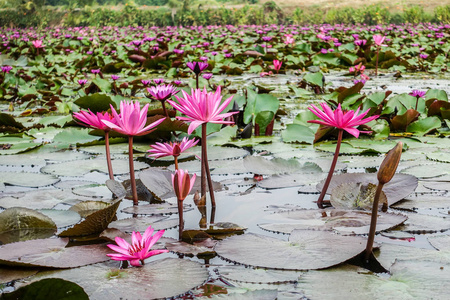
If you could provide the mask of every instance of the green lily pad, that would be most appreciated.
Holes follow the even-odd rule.
[[[420,165],[407,168],[400,171],[400,173],[405,174],[411,175],[415,176],[420,179],[431,178],[437,177],[445,175],[450,173],[448,172],[446,164],[434,164],[430,165]]]
[[[55,176],[51,175],[36,173],[30,173],[20,172],[22,173],[14,172],[0,172],[0,182],[6,184],[18,186],[31,187],[42,187],[51,185],[60,181],[60,179]]]
[[[261,284],[273,284],[292,283],[296,283],[299,277],[302,273],[294,271],[262,269],[256,269],[243,267],[243,266],[236,265],[234,266],[222,266],[218,268],[220,276],[228,280],[236,282],[241,282]]]
[[[262,188],[267,189],[275,189],[293,187],[297,186],[301,186],[311,184],[315,184],[324,178],[323,174],[314,173],[310,174],[306,174],[300,173],[302,174],[293,173],[295,174],[288,174],[274,175],[270,177],[258,182],[257,185]],[[315,186],[313,191],[316,192]]]
[[[84,236],[99,233],[106,229],[116,216],[116,212],[120,204],[121,200],[119,200],[106,207],[88,215],[82,222],[75,225],[75,226],[64,231],[59,234],[60,237],[65,237]]]
[[[257,225],[263,229],[280,233],[288,234],[295,229],[323,230],[328,231],[336,231],[341,234],[345,235],[364,234],[368,234],[371,220],[371,213],[365,211],[355,210],[329,209],[324,210],[319,209],[315,210],[298,210],[283,212],[272,215],[275,223],[261,224]],[[402,223],[408,218],[404,215],[388,213],[378,213],[376,232],[392,229]]]
[[[244,165],[248,171],[255,174],[266,175],[280,174],[287,173],[300,173],[298,172],[309,173],[322,172],[322,169],[314,163],[307,162],[301,165],[298,160],[292,159],[288,160],[277,158],[270,160],[264,158],[260,156],[248,156],[244,158]]]
[[[408,210],[429,209],[433,209],[446,208],[450,207],[449,198],[446,196],[421,195],[416,197],[410,196],[399,202],[398,202],[391,206],[393,208]]]
[[[379,276],[358,267],[348,265],[338,268],[322,271],[311,271],[302,276],[299,281],[296,289],[303,291],[306,297],[310,299],[346,299],[350,300],[367,299],[439,299],[446,294],[446,286],[441,283],[450,280],[450,268],[446,267],[442,268],[442,264],[434,262],[422,261],[398,261],[390,268],[391,276]],[[323,286],[323,282],[329,283]]]
[[[90,299],[107,300],[119,298],[128,299],[155,299],[175,297],[183,294],[196,287],[201,285],[208,279],[209,275],[208,271],[204,268],[199,263],[182,259],[167,258],[153,261],[140,268],[116,269],[100,264],[75,269],[60,271],[51,271],[41,272],[32,279],[39,280],[43,278],[61,278],[76,282],[86,291]]]
[[[89,134],[90,129],[86,128],[74,128],[70,127],[72,128],[67,128],[63,131],[59,133],[54,137],[53,142],[59,144],[63,147],[76,146],[89,143],[100,140],[103,137],[99,136],[94,136]]]
[[[109,203],[101,201],[84,201],[76,204],[72,206],[69,210],[73,211],[77,213],[84,218],[97,211],[100,210],[104,209],[111,205],[111,203]]]
[[[4,245],[0,247],[0,263],[12,266],[40,267],[63,268],[73,268],[109,260],[106,255],[112,251],[105,245],[100,244],[92,245],[87,245],[72,247],[66,247],[69,239],[59,239],[51,238],[49,239],[42,239],[20,242]],[[73,259],[75,257],[78,259]]]
[[[95,93],[90,95],[84,96],[76,100],[74,103],[85,110],[90,109],[93,113],[107,111],[110,109],[110,105],[117,109],[116,104],[110,97],[104,94]]]
[[[62,228],[66,227],[71,226],[79,222],[81,219],[80,215],[77,212],[69,210],[64,210],[46,209],[42,209],[38,211],[38,212],[43,214],[47,216],[52,220],[53,220],[58,228]]]
[[[427,159],[428,159],[440,162],[449,163],[450,163],[450,154],[449,152],[439,151],[435,151],[437,152],[426,153],[426,155]]]
[[[46,116],[39,120],[39,123],[46,126],[51,125],[56,125],[60,127],[63,127],[74,119],[72,117],[71,115],[62,115],[60,116]]]
[[[288,124],[286,128],[282,133],[282,137],[284,142],[289,143],[302,143],[313,144],[315,136],[315,132],[310,128],[306,126],[298,124]]]
[[[77,202],[81,201],[80,197],[76,197],[71,191],[61,190],[37,190],[35,191],[30,191],[23,195],[19,195],[7,196],[0,199],[0,207],[7,208],[15,207],[17,206],[22,207],[26,207],[32,209],[50,209],[58,204],[63,203],[70,203]]]
[[[407,213],[408,219],[404,224],[404,226],[401,230],[412,233],[425,233],[442,232],[450,229],[450,219],[445,217],[432,216],[414,213]]]
[[[375,251],[375,255],[378,261],[384,266],[389,267],[399,260],[406,260],[417,261],[421,260],[438,262],[444,264],[450,264],[450,251],[438,251],[434,249],[427,249],[404,245],[399,245],[387,243],[383,243],[380,247],[379,251]]]
[[[285,241],[274,238],[251,233],[238,236],[232,236],[218,243],[215,249],[218,255],[230,261],[248,266],[272,269],[291,270],[300,270],[321,269],[330,267],[341,263],[359,254],[365,249],[366,241],[364,238],[357,236],[343,236],[324,231],[294,230],[290,236],[289,241]]]
[[[52,219],[45,215],[39,212],[35,211],[31,209],[20,207],[14,207],[6,210],[0,213],[0,232],[10,231],[12,230],[37,228],[46,229],[57,229],[56,225]]]
[[[72,188],[72,192],[76,195],[93,198],[103,198],[110,199],[112,198],[112,194],[111,192],[106,185],[100,184],[88,184],[86,185],[80,186]]]
[[[2,294],[2,299],[8,300],[19,299],[29,300],[36,299],[50,299],[73,300],[89,300],[88,296],[81,287],[73,282],[67,281],[60,279],[57,278],[53,279],[45,279],[41,280],[20,288],[10,293],[6,293]]]
[[[156,231],[160,230],[164,230],[175,227],[179,225],[179,219],[167,219],[167,217],[157,216],[148,216],[146,217],[142,217],[123,219],[110,223],[109,228],[115,228],[120,230],[124,232],[130,233],[133,231],[145,232],[146,229],[150,226]]]
[[[438,236],[431,236],[427,238],[431,245],[435,248],[440,251],[446,251],[450,253],[450,236],[448,235],[442,235]]]
[[[417,135],[422,136],[432,131],[441,127],[441,120],[437,117],[428,117],[414,122],[410,124],[409,125],[406,129],[407,132],[412,132],[416,134]]]
[[[42,168],[40,172],[62,176],[82,176],[86,174],[94,171],[98,171],[106,174],[108,173],[106,160],[99,158],[88,160],[79,160],[60,163],[48,165]],[[116,175],[127,174],[129,171],[129,162],[126,160],[113,160],[112,162],[114,174]],[[144,163],[140,162],[134,162],[135,170],[140,170],[148,167],[148,165]]]
[[[41,151],[31,151],[24,155],[9,155],[7,160],[2,161],[0,164],[17,166],[16,165],[24,166],[33,165],[45,165],[47,162],[50,163],[66,161],[74,160],[85,159],[89,158],[89,155],[77,152],[71,151],[59,151],[55,152]]]

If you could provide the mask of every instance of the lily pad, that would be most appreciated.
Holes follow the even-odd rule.
[[[446,191],[450,191],[450,182],[425,182],[424,181],[423,186],[431,190]]]
[[[20,207],[14,207],[6,210],[0,213],[0,232],[10,231],[12,230],[37,228],[44,229],[57,229],[56,225],[52,219],[45,215],[41,213],[31,209]]]
[[[165,229],[173,228],[179,225],[179,219],[167,219],[167,217],[157,216],[149,216],[147,217],[142,217],[123,219],[113,222],[109,224],[109,228],[115,228],[120,230],[124,232],[130,233],[133,231],[145,232],[146,229],[150,226],[156,231]]]
[[[445,264],[450,264],[450,251],[438,251],[434,249],[427,249],[403,245],[398,245],[387,243],[383,243],[380,247],[379,251],[375,251],[375,255],[378,261],[384,266],[389,267],[394,264],[398,260],[405,260],[418,261],[420,260],[437,262]]]
[[[434,262],[420,261],[398,261],[391,268],[391,276],[377,276],[372,273],[360,268],[352,266],[345,266],[323,271],[310,271],[300,278],[297,289],[303,291],[306,297],[310,299],[346,299],[350,300],[369,299],[439,299],[446,294],[446,285],[441,284],[450,280],[450,268],[446,267],[442,268],[442,264]],[[326,286],[322,282],[327,282]]]
[[[100,244],[92,245],[87,245],[72,247],[66,247],[68,239],[49,238],[51,239],[43,239],[20,242],[4,245],[0,247],[0,263],[5,265],[16,266],[63,268],[73,268],[109,260],[106,255],[112,251],[105,245]]]
[[[426,156],[428,159],[446,163],[450,163],[450,152],[438,151],[435,152],[427,153]]]
[[[69,210],[73,211],[77,213],[84,218],[85,218],[91,214],[99,210],[104,209],[111,205],[111,203],[109,203],[101,201],[84,201],[76,204],[72,206]]]
[[[442,232],[450,229],[450,219],[445,217],[432,216],[414,213],[407,213],[408,219],[404,224],[405,226],[402,230],[407,232],[414,233],[423,233]]]
[[[431,178],[442,176],[448,174],[449,174],[448,167],[446,164],[431,164],[429,165],[424,165],[426,166],[421,165],[415,166],[401,170],[400,173],[415,176],[420,179]]]
[[[66,128],[65,130],[59,133],[54,137],[53,142],[57,144],[62,147],[76,146],[85,144],[100,140],[103,137],[99,136],[94,136],[89,134],[90,129],[86,128]]]
[[[336,231],[342,234],[368,234],[371,220],[371,212],[356,210],[328,209],[323,210],[319,209],[313,210],[298,210],[283,212],[272,215],[277,223],[259,224],[262,229],[288,234],[295,229],[306,229],[315,230]],[[397,214],[387,213],[378,213],[376,232],[387,230],[395,227],[404,222],[407,218],[406,216]]]
[[[87,216],[82,222],[77,224],[73,227],[66,230],[60,233],[59,236],[64,237],[84,236],[99,233],[106,229],[116,216],[116,212],[120,204],[121,200],[119,200],[105,208],[97,211]]]
[[[427,238],[431,245],[435,248],[440,251],[446,251],[450,253],[450,236],[448,235],[441,235],[439,236],[435,236],[429,237]]]
[[[125,299],[154,299],[174,297],[185,293],[194,288],[203,284],[209,277],[208,271],[196,262],[181,259],[166,258],[149,263],[140,268],[131,268],[120,270],[103,265],[96,265],[80,268],[55,272],[55,271],[40,272],[33,280],[39,280],[43,278],[61,278],[76,282],[86,291],[90,299],[107,300],[120,298]]]
[[[395,174],[391,181],[384,185],[383,190],[387,198],[389,206],[393,204],[413,193],[418,184],[417,178],[411,175],[401,174]],[[355,182],[366,184],[370,183],[374,184],[378,184],[377,174],[371,173],[350,173],[348,174],[341,174],[333,176],[328,189],[328,192],[333,191],[334,188],[344,183]],[[323,181],[317,185],[317,190],[320,191],[322,190],[324,181]]]
[[[186,255],[212,254],[215,253],[213,249],[217,242],[213,240],[209,239],[199,242],[195,242],[194,244],[190,244],[185,242],[179,241],[170,242],[165,244],[166,247],[169,251],[179,253]]]
[[[111,192],[106,185],[98,184],[89,184],[82,186],[75,187],[71,190],[75,195],[88,197],[93,198],[103,198],[110,199],[112,198],[112,194]]]
[[[298,230],[294,230],[290,236],[289,241],[285,241],[269,237],[251,233],[238,236],[232,236],[222,241],[215,247],[215,251],[222,257],[230,261],[248,266],[284,270],[299,270],[322,269],[339,264],[359,254],[365,249],[366,241],[364,238],[357,236],[343,236],[324,231]]]
[[[152,204],[133,206],[125,208],[121,211],[129,214],[148,215],[165,215],[178,214],[178,205],[174,205],[169,203],[163,203],[159,204]],[[183,205],[183,212],[194,210],[190,205]]]
[[[0,198],[0,206],[4,208],[8,208],[20,206],[21,207],[25,207],[33,209],[50,209],[57,205],[61,203],[70,203],[77,202],[81,201],[81,197],[76,197],[71,191],[59,190],[38,190],[34,191],[30,191],[23,195],[16,195]]]
[[[39,271],[36,269],[19,269],[17,268],[3,267],[4,266],[0,267],[0,283],[7,283],[16,280],[24,278],[29,277],[36,274]]]
[[[20,172],[22,173],[14,172],[0,172],[0,183],[18,186],[31,187],[42,187],[51,185],[60,181],[60,179],[55,176],[37,173],[30,173]]]
[[[62,228],[66,227],[71,226],[79,222],[81,219],[80,215],[77,212],[69,210],[63,210],[47,209],[43,209],[38,211],[38,212],[43,214],[47,216],[52,220],[53,220],[58,228]]]
[[[67,281],[60,279],[57,278],[53,279],[45,279],[41,280],[20,288],[10,293],[6,293],[2,294],[2,299],[8,300],[19,299],[29,300],[34,299],[50,299],[73,300],[77,299],[82,300],[89,300],[88,296],[81,287],[73,282]]]
[[[300,173],[298,172],[309,173],[322,172],[322,169],[314,163],[307,162],[301,165],[296,159],[287,160],[279,158],[275,158],[271,160],[266,159],[260,156],[247,156],[244,160],[244,165],[248,171],[255,174],[266,175],[280,174],[287,173]]]
[[[120,199],[124,198],[127,194],[127,191],[123,185],[123,184],[115,180],[108,179],[106,182],[106,185],[110,191],[114,194],[114,196]]]
[[[271,284],[292,283],[296,283],[301,273],[294,271],[262,269],[258,269],[248,268],[241,266],[237,265],[235,266],[223,266],[218,268],[220,276],[228,280],[238,282],[242,282],[260,284]]]
[[[101,158],[94,158],[96,159],[84,160],[79,160],[60,163],[48,165],[42,168],[40,172],[61,176],[82,176],[89,173],[94,171],[98,171],[106,174],[108,173],[106,161]],[[113,160],[112,162],[114,174],[117,175],[125,174],[129,173],[129,162],[126,160]],[[147,164],[140,162],[134,162],[135,170],[139,170],[147,168],[149,166]]]
[[[274,175],[257,183],[258,186],[265,189],[275,189],[292,187],[315,183],[323,179],[324,175],[315,173],[311,174],[299,174],[293,173],[295,174],[288,174]],[[315,186],[313,191],[316,192]]]
[[[330,198],[330,202],[334,208],[343,209],[355,209],[372,210],[374,198],[377,187],[376,185],[370,183],[368,184],[364,184],[353,182],[340,184],[333,189]],[[386,196],[382,190],[381,192],[379,202],[379,206],[387,205],[387,200]]]
[[[0,233],[0,244],[6,244],[24,241],[39,239],[45,239],[54,236],[57,230],[53,228],[52,229],[33,228],[29,229],[25,229],[13,230],[5,232]]]

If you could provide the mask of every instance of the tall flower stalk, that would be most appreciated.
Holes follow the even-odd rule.
[[[360,131],[354,127],[367,123],[378,118],[378,114],[364,119],[370,109],[360,114],[359,115],[360,109],[359,108],[355,111],[352,110],[344,112],[339,104],[336,110],[334,111],[325,103],[321,103],[322,111],[314,105],[308,109],[314,114],[322,120],[310,120],[309,123],[316,123],[324,126],[338,129],[338,139],[336,144],[336,148],[331,166],[327,177],[317,203],[318,207],[323,209],[323,201],[331,180],[337,161],[342,140],[344,130],[358,139],[360,133],[371,133],[366,131]]]
[[[104,124],[101,120],[105,120],[116,124],[115,119],[107,112],[103,113],[97,112],[95,115],[92,111],[88,110],[88,112],[82,111],[74,113],[74,117],[81,122],[82,125],[85,126],[96,129],[104,130],[105,142],[105,148],[107,163],[109,178],[113,181],[114,177],[111,160],[109,139],[109,135],[110,127]]]
[[[408,94],[411,96],[416,97],[415,111],[416,110],[417,112],[419,100],[421,97],[423,100],[426,93],[426,91],[414,90],[410,93]]]
[[[232,97],[230,97],[222,102],[221,90],[220,85],[215,92],[207,93],[206,86],[203,90],[199,89],[192,89],[190,95],[184,91],[181,91],[183,96],[181,97],[175,96],[177,102],[170,100],[167,101],[176,109],[187,116],[178,116],[177,119],[190,122],[188,129],[188,134],[190,134],[198,127],[202,124],[202,140],[201,144],[202,150],[201,164],[202,168],[201,177],[201,197],[205,196],[206,192],[206,179],[207,177],[212,206],[215,207],[215,201],[213,187],[207,159],[207,152],[206,131],[207,123],[230,124],[230,125],[235,123],[232,121],[224,121],[223,119],[237,113],[237,112],[220,113],[230,104]]]
[[[139,102],[133,102],[121,101],[120,106],[120,114],[117,113],[113,106],[111,106],[112,113],[116,124],[102,119],[102,122],[113,130],[128,136],[129,150],[129,157],[130,179],[133,197],[133,205],[138,205],[138,200],[135,177],[133,155],[133,137],[145,135],[153,131],[156,126],[163,122],[166,118],[162,118],[146,126],[147,119],[148,103],[141,110]]]

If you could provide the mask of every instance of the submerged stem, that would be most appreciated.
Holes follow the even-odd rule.
[[[337,161],[340,149],[343,133],[343,129],[339,129],[338,136],[337,145],[336,143],[336,148],[332,163],[327,177],[320,195],[318,201],[317,199],[317,204],[319,208],[323,208],[323,200],[327,191],[329,185],[331,181]]]
[[[138,205],[138,199],[136,185],[135,175],[134,170],[133,151],[133,136],[129,136],[128,138],[129,148],[129,158],[130,178],[131,186],[133,198],[133,205]]]
[[[109,131],[105,131],[105,147],[107,163],[109,178],[112,180],[114,180],[114,176],[112,167],[110,151],[109,138]]]
[[[367,244],[365,251],[365,256],[364,254],[365,261],[368,261],[372,252],[375,235],[376,231],[377,217],[379,200],[381,193],[384,184],[379,182],[374,198],[372,210],[371,220],[369,233],[368,237]]]
[[[206,128],[207,124],[203,122],[202,127],[202,154],[203,158],[202,165],[204,165],[204,169],[206,174],[208,185],[209,192],[212,206],[214,207],[216,206],[213,187],[211,177],[207,155],[207,151],[206,132]]]

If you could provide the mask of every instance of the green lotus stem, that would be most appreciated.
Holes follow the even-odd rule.
[[[323,200],[327,191],[329,185],[331,181],[337,161],[339,154],[342,139],[343,133],[343,129],[339,129],[337,142],[335,152],[331,166],[327,177],[320,195],[318,201],[317,199],[317,204],[319,208],[323,208]]]
[[[129,148],[129,158],[130,178],[131,186],[133,198],[133,205],[138,205],[138,198],[136,186],[135,174],[134,170],[133,151],[133,136],[129,136],[128,138]]]
[[[109,131],[105,131],[105,147],[106,155],[108,170],[109,178],[112,180],[114,180],[114,176],[112,167],[110,151],[109,136]]]
[[[183,210],[183,202],[182,200],[178,200],[177,202],[178,206],[179,224],[179,239],[181,242],[182,238],[182,234],[184,229]]]
[[[214,207],[216,206],[213,187],[210,173],[208,160],[207,155],[206,129],[207,125],[208,124],[204,123],[203,122],[202,127],[202,145],[201,143],[202,149],[202,165],[204,165],[204,170],[206,174],[208,185],[211,201],[212,206]]]
[[[372,253],[374,240],[375,237],[377,220],[378,207],[380,196],[384,185],[383,183],[379,183],[375,194],[374,199],[372,210],[371,220],[369,232],[368,239],[365,251],[365,256],[364,254],[365,261],[368,261]]]

